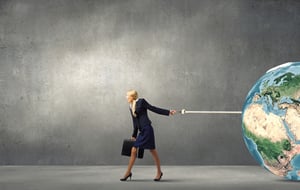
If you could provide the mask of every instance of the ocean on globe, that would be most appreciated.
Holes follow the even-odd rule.
[[[245,143],[250,153],[260,165],[272,173],[290,180],[300,180],[300,62],[290,62],[273,68],[266,72],[254,85],[247,95],[243,108],[242,117],[242,130]]]

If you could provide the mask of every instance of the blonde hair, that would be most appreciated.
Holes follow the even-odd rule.
[[[132,96],[134,100],[131,105],[131,108],[133,116],[136,117],[137,116],[135,112],[136,110],[136,101],[138,98],[138,94],[136,90],[130,90],[126,93],[128,93],[128,95]]]

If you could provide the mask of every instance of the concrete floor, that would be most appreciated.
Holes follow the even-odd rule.
[[[153,190],[157,189],[161,190],[166,189],[179,190],[200,189],[213,189],[232,190],[239,189],[248,190],[246,189],[272,190],[277,189],[294,190],[300,188],[300,182],[292,181],[288,181],[276,176],[257,166],[163,166],[164,175],[161,182],[154,182],[155,170],[155,166],[140,166],[136,165],[133,170],[133,177],[131,181],[121,182],[119,180],[122,176],[127,166],[0,166],[0,189],[3,190],[77,190],[94,190],[117,189],[127,190],[140,189],[145,190],[149,189]]]

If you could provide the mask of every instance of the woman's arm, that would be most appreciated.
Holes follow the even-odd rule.
[[[135,125],[134,124],[133,129],[132,137],[135,138],[137,137],[138,129],[139,128]]]
[[[172,111],[166,109],[160,108],[153,106],[150,104],[144,99],[144,103],[145,107],[151,111],[156,113],[158,114],[165,115],[167,116],[171,114],[173,115],[173,110],[170,110]]]
[[[131,113],[133,125],[133,131],[131,139],[134,140],[135,140],[135,139],[137,136],[138,131],[138,127],[136,123],[136,121],[132,114]]]

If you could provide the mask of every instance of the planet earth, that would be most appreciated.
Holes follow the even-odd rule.
[[[243,108],[242,115],[242,128],[244,141],[250,153],[259,164],[264,168],[276,175],[281,176],[289,180],[300,180],[300,62],[289,62],[270,69],[257,81],[247,95]]]

